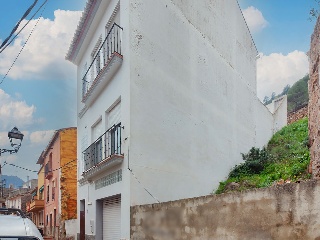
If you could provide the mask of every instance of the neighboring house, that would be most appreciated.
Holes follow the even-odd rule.
[[[46,148],[42,153],[37,162],[43,170],[44,174],[44,188],[43,192],[44,204],[44,236],[48,239],[59,239],[59,232],[63,232],[62,226],[64,221],[77,218],[77,159],[76,155],[77,143],[76,145],[77,137],[77,132],[76,128],[65,128],[56,131]]]
[[[13,189],[9,192],[9,196],[6,199],[6,207],[11,208],[16,208],[20,209],[24,212],[26,213],[27,211],[27,204],[32,198],[32,192],[34,189],[25,188],[21,188],[19,189]]]
[[[44,168],[42,164],[41,167],[39,171],[38,172],[37,186],[32,195],[32,199],[31,200],[27,205],[27,212],[31,213],[32,215],[32,220],[40,231],[43,233],[44,223]]]
[[[32,179],[30,180],[26,180],[28,181],[24,183],[22,187],[22,188],[26,188],[33,189],[37,187],[38,183],[38,179]]]
[[[277,114],[271,113],[257,98],[256,66],[257,50],[236,0],[185,0],[142,1],[138,0],[123,1],[115,0],[88,0],[83,14],[66,58],[77,66],[78,160],[78,211],[79,217],[78,232],[81,239],[130,239],[130,206],[199,196],[211,193],[226,176],[232,167],[242,161],[240,153],[246,152],[253,146],[261,147],[266,144],[274,132],[275,127],[273,123],[286,123],[286,106],[278,108]]]

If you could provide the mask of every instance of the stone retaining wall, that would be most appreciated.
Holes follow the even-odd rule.
[[[319,61],[320,39],[320,18],[318,18],[314,31],[311,38],[311,45],[309,53],[310,72],[309,89],[309,135],[310,153],[310,157],[311,161],[310,166],[312,170],[312,174],[314,178],[320,178],[320,120],[320,97],[319,74]]]
[[[314,180],[306,182],[280,185],[269,188],[252,190],[241,193],[231,193],[219,195],[212,195],[196,198],[158,204],[139,206],[135,206],[131,208],[131,239],[135,240],[142,239],[217,239],[221,240],[228,239],[250,240],[263,239],[276,239],[287,240],[298,239],[311,240],[320,239],[320,209],[318,204],[320,201],[320,182]]]
[[[296,111],[289,113],[288,114],[288,115],[287,119],[288,125],[293,123],[303,118],[308,117],[308,105],[305,106],[301,108]]]

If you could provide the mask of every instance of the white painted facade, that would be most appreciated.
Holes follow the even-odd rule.
[[[120,238],[129,239],[130,233],[130,206],[156,202],[156,198],[161,202],[210,194],[227,175],[233,166],[242,161],[240,153],[246,152],[253,146],[261,147],[266,144],[274,132],[275,126],[279,129],[285,123],[286,112],[282,111],[287,106],[281,105],[276,117],[257,98],[256,87],[256,61],[257,51],[236,0],[202,0],[198,1],[188,0],[183,1],[179,0],[146,1],[138,0],[122,1],[114,0],[89,0],[67,58],[77,65],[78,101],[78,172],[79,184],[78,189],[79,211],[85,211],[85,234],[102,240],[103,232],[103,201],[112,196],[121,195],[121,231]],[[121,121],[121,152],[124,157],[109,160],[116,162],[108,166],[94,168],[92,177],[85,177],[81,174],[85,171],[83,152],[116,121]],[[93,90],[83,99],[83,77],[100,45],[114,21],[123,28],[121,36],[121,57],[113,57],[99,81],[87,83]],[[102,187],[99,185],[107,175],[112,179]],[[114,117],[112,111],[116,106],[119,110]],[[121,179],[113,177],[121,171]],[[154,196],[149,196],[145,188]]]

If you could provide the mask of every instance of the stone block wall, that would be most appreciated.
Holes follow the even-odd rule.
[[[242,193],[238,192],[218,195],[211,195],[202,197],[150,205],[136,206],[131,207],[131,240],[150,239],[163,239],[167,240],[174,239],[212,239],[227,240],[240,239],[253,240],[260,239],[287,240],[298,239],[311,240],[320,239],[320,210],[319,206],[320,196],[320,183],[316,179],[304,182],[279,185],[270,188],[250,190]]]
[[[307,105],[305,106],[304,106],[296,111],[288,113],[288,117],[287,118],[288,125],[293,123],[303,118],[308,117],[308,105]]]
[[[311,45],[309,53],[309,71],[310,76],[309,85],[309,111],[308,115],[309,119],[309,133],[310,155],[310,160],[311,158],[310,167],[311,171],[314,178],[320,178],[320,97],[319,74],[319,64],[320,42],[320,18],[318,18],[314,31],[311,38]]]
[[[60,147],[61,147],[60,151],[61,153],[60,158],[61,166],[65,166],[61,168],[60,184],[61,198],[61,220],[63,221],[77,218],[77,132],[76,128],[69,128],[61,131],[60,135],[61,143]]]

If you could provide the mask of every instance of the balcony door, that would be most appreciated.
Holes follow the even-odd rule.
[[[118,154],[120,154],[120,141],[121,141],[120,137],[119,128],[115,127],[116,126],[121,122],[121,102],[119,102],[112,108],[107,112],[107,129],[111,129],[107,137],[109,138],[109,155]]]
[[[94,147],[92,150],[94,151],[93,155],[95,164],[96,164],[102,161],[102,151],[103,153],[102,144],[102,139],[101,137],[103,133],[102,122],[100,119],[92,128],[92,135],[93,141],[95,141]]]

